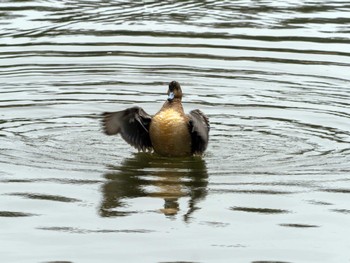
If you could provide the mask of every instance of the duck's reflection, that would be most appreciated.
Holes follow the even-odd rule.
[[[122,216],[138,211],[127,211],[130,209],[126,205],[129,199],[140,197],[155,197],[164,199],[164,206],[156,208],[163,213],[168,216],[176,215],[180,210],[179,201],[180,197],[187,197],[189,201],[184,213],[184,220],[187,220],[192,213],[198,208],[197,203],[207,195],[207,172],[205,162],[199,157],[172,159],[144,153],[138,153],[131,158],[125,159],[120,166],[109,166],[110,172],[104,175],[107,181],[102,188],[103,199],[100,209],[100,215],[104,217]]]

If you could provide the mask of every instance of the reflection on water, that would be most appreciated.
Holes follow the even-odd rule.
[[[123,209],[126,205],[125,203],[129,199],[141,197],[152,197],[164,199],[164,206],[158,210],[168,216],[176,215],[180,209],[188,209],[184,216],[185,221],[198,208],[198,202],[206,197],[207,191],[207,171],[205,163],[200,157],[184,158],[178,158],[172,159],[144,153],[138,153],[129,158],[125,159],[120,166],[112,166],[108,167],[109,172],[104,175],[107,181],[102,188],[103,199],[100,210],[101,216],[106,217],[127,215],[134,212],[124,212]],[[189,197],[188,207],[180,207],[178,200],[183,197]]]

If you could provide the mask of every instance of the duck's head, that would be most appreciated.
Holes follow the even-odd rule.
[[[173,81],[169,83],[169,88],[167,93],[168,95],[168,101],[171,102],[175,99],[177,99],[181,100],[182,98],[182,92],[180,84],[176,81]]]

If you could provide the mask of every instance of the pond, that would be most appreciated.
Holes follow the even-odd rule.
[[[349,262],[350,206],[350,36],[350,3],[344,0],[324,1],[192,1],[90,1],[86,0],[40,1],[8,1],[0,3],[0,255],[1,262],[300,262]],[[106,111],[116,111],[138,105],[150,114],[156,114],[166,99],[167,84],[174,80],[180,82],[184,93],[183,104],[185,111],[200,109],[209,116],[211,127],[208,149],[202,157],[167,158],[148,153],[139,153],[118,136],[106,136],[101,131],[101,114]]]

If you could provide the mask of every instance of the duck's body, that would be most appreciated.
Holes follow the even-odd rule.
[[[188,127],[189,118],[183,114],[179,111],[168,105],[165,105],[165,109],[163,109],[156,114],[152,119],[149,132],[152,144],[154,149],[158,154],[166,156],[187,156],[191,154],[191,137],[189,132]]]
[[[124,140],[140,150],[153,150],[158,154],[165,156],[189,156],[195,154],[202,154],[205,150],[208,144],[209,122],[207,117],[200,110],[193,110],[187,116],[184,112],[181,101],[182,97],[182,93],[181,88],[178,82],[174,81],[169,84],[168,99],[164,104],[160,111],[152,117],[145,112],[142,108],[136,107],[125,109],[127,110],[111,113],[104,113],[103,124],[105,133],[111,135],[120,133]]]

